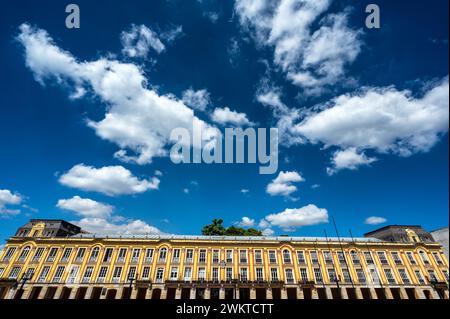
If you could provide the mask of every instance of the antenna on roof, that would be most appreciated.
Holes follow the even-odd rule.
[[[349,229],[349,233],[351,238],[354,243],[355,241],[355,240],[352,233],[351,229]]]
[[[345,253],[343,249],[343,247],[336,224],[334,217],[333,215],[332,218],[332,219],[335,230],[340,247],[341,251],[342,254],[345,262],[346,268],[349,274],[350,280],[353,288],[355,288],[354,283],[352,278],[347,260]]]

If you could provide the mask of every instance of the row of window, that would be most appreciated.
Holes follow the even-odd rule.
[[[356,265],[360,265],[360,253],[353,250],[350,253],[350,259],[341,251],[336,252],[339,263],[344,263],[351,262]],[[88,262],[97,262],[100,254],[100,247],[95,247],[91,250]],[[59,248],[53,246],[47,255],[46,262],[54,262],[56,258]],[[112,259],[114,248],[106,248],[102,257],[102,262],[110,262]],[[31,246],[26,246],[22,250],[18,258],[18,262],[24,262],[28,256],[31,250]],[[133,248],[131,254],[131,262],[135,263],[139,262],[141,252],[141,248]],[[285,264],[292,264],[292,259],[291,252],[285,248],[282,252],[282,259]],[[87,248],[82,247],[77,250],[75,262],[82,262],[86,254]],[[42,258],[45,248],[38,246],[31,261],[37,262]],[[198,263],[206,263],[207,259],[207,249],[198,249]],[[125,262],[128,248],[119,248],[117,258],[117,262]],[[73,248],[64,248],[60,261],[67,262],[72,254]],[[248,263],[248,250],[239,250],[239,263],[244,264]],[[263,264],[263,254],[262,250],[254,250],[254,260],[256,264]],[[10,261],[16,250],[16,247],[9,247],[2,261],[6,262]],[[385,251],[378,251],[377,254],[379,260],[382,265],[388,265],[389,263]],[[273,264],[277,263],[277,257],[276,250],[269,250],[267,255],[269,263]],[[192,263],[194,258],[194,249],[186,249],[185,258],[185,263]],[[158,262],[165,262],[167,258],[168,248],[161,248],[159,251]],[[325,263],[329,264],[333,263],[332,251],[324,251],[322,252]],[[152,247],[145,250],[145,262],[150,262],[153,260],[154,250]],[[399,252],[391,252],[392,259],[396,265],[402,265],[403,261],[400,256]],[[302,264],[306,263],[305,251],[296,251],[296,255],[298,263]],[[233,250],[228,248],[225,252],[225,263],[233,263]],[[366,251],[362,253],[367,264],[374,264],[372,252]],[[309,252],[311,263],[319,263],[319,253],[314,250]],[[181,249],[173,249],[172,262],[176,263],[180,261]],[[218,264],[220,261],[220,250],[212,250],[212,262]],[[430,264],[428,256],[424,251],[418,251],[422,261],[426,265]],[[408,260],[411,265],[417,265],[413,252],[407,252],[406,255]],[[438,265],[443,265],[443,261],[439,253],[433,252],[433,257]]]
[[[45,282],[50,281],[54,283],[60,283],[67,266],[60,265],[56,269],[52,279],[47,277],[52,266],[44,266],[41,271],[37,279],[33,278],[34,274],[34,268],[28,268],[24,276],[29,280],[33,279],[38,282]],[[123,280],[122,276],[124,267],[120,266],[115,266],[112,273],[111,282],[116,283],[123,281],[128,281],[137,279],[137,267],[133,266],[129,267],[127,276]],[[342,278],[337,276],[335,268],[327,268],[329,282],[337,282],[351,283],[355,280],[351,277],[349,270],[345,268],[341,268]],[[193,267],[189,266],[184,267],[183,277],[179,277],[179,266],[171,266],[168,280],[178,280],[191,281],[193,274]],[[321,267],[313,267],[314,278],[308,278],[308,268],[301,267],[299,270],[300,276],[299,281],[306,282],[312,280],[318,283],[324,283]],[[234,279],[244,281],[248,281],[248,267],[243,267],[239,268],[239,273],[236,279],[232,267],[224,267],[225,273],[225,280],[230,281]],[[219,267],[212,267],[210,276],[207,276],[205,267],[197,267],[197,280],[208,280],[219,281]],[[75,283],[79,275],[80,265],[72,265],[69,269],[67,280],[68,283]],[[87,266],[81,278],[81,283],[91,283],[95,266]],[[95,283],[105,282],[108,274],[109,266],[100,266]],[[398,271],[402,284],[412,284],[406,269],[399,268]],[[390,268],[383,268],[384,274],[389,284],[398,284]],[[295,278],[293,268],[285,268],[285,281],[288,283],[295,283]],[[368,282],[364,270],[360,268],[356,269],[357,281],[361,284],[365,284]],[[375,268],[369,268],[369,275],[373,283],[380,284],[380,278],[378,272]],[[159,266],[156,270],[155,282],[159,283],[164,281],[164,268]],[[8,279],[17,279],[21,269],[20,265],[11,268]],[[151,267],[147,266],[142,268],[142,272],[139,279],[144,280],[150,280],[150,275]],[[264,269],[261,267],[255,267],[256,280],[261,281],[265,280]],[[270,281],[279,281],[278,268],[272,267],[270,270]],[[425,284],[426,282],[420,270],[415,270],[414,273],[419,284]],[[428,281],[437,281],[435,270],[428,270]],[[449,278],[447,271],[443,270],[443,273],[448,283]],[[4,269],[0,268],[0,278],[3,274]]]

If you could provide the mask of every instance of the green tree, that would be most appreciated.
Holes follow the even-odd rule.
[[[261,231],[253,228],[245,229],[240,227],[232,226],[225,228],[223,225],[223,219],[213,219],[211,224],[205,225],[202,229],[202,235],[213,236],[262,236]]]

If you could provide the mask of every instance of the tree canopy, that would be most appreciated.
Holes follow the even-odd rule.
[[[202,229],[202,235],[215,236],[262,236],[262,232],[256,229],[252,228],[245,229],[241,227],[231,226],[227,228],[223,226],[223,219],[213,219],[211,224],[205,225]]]

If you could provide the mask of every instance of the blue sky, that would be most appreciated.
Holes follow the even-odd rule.
[[[223,218],[228,226],[240,222],[272,234],[322,236],[324,228],[332,235],[331,215],[335,218],[343,236],[351,229],[355,237],[385,224],[420,224],[430,230],[448,225],[448,1],[377,1],[381,11],[381,29],[367,29],[365,7],[374,1],[315,1],[299,4],[295,1],[259,1],[260,7],[252,6],[246,1],[199,1],[162,0],[158,1],[77,1],[81,12],[81,28],[68,30],[64,25],[66,3],[59,1],[26,1],[3,3],[0,15],[0,146],[0,238],[5,239],[30,218],[59,218],[73,221],[90,230],[103,232],[198,234],[202,226],[214,218]],[[252,121],[255,127],[278,127],[280,135],[279,172],[272,175],[260,175],[256,164],[173,164],[164,152],[171,148],[163,134],[193,118],[198,119],[208,127],[222,129],[226,126],[245,127]],[[220,109],[222,117],[213,117]]]

